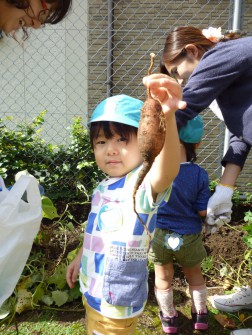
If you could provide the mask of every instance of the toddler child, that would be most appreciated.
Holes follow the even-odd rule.
[[[148,274],[147,267],[147,256],[149,240],[148,235],[133,209],[133,191],[143,160],[138,147],[137,135],[140,113],[143,103],[139,100],[126,95],[117,95],[103,100],[95,109],[89,122],[91,143],[93,148],[97,165],[107,176],[95,189],[92,196],[91,211],[89,215],[82,248],[67,270],[67,283],[73,288],[79,274],[80,286],[86,310],[87,330],[87,335],[129,335],[134,333],[138,317],[142,312],[146,303],[148,290],[147,283]],[[164,146],[136,194],[136,208],[138,213],[152,236],[156,221],[156,213],[159,204],[168,199],[172,182],[179,170],[179,142],[174,111],[180,107],[185,108],[185,102],[181,101],[181,90],[178,84],[174,80],[163,75],[154,75],[144,78],[144,83],[156,99],[160,101],[165,115],[166,129],[166,134]],[[161,87],[166,82],[166,88]]]
[[[206,285],[201,270],[201,262],[206,256],[206,252],[202,240],[201,232],[202,230],[202,219],[206,214],[207,204],[210,197],[209,182],[208,176],[205,170],[194,163],[196,159],[196,150],[200,143],[203,132],[203,122],[201,116],[197,116],[189,122],[179,132],[181,156],[180,171],[173,183],[173,186],[169,201],[158,209],[156,228],[149,257],[155,264],[155,294],[160,310],[159,314],[164,332],[168,334],[176,334],[178,330],[178,314],[173,304],[173,295],[172,282],[174,274],[173,261],[174,258],[181,267],[188,281],[190,294],[192,298],[192,307],[191,311],[194,329],[205,330],[208,328],[208,313],[206,305]]]

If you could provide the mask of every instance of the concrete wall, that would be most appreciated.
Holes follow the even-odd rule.
[[[87,76],[88,69],[87,65],[88,53],[87,32],[88,10],[86,1],[74,0],[71,14],[61,23],[54,26],[49,26],[39,30],[33,30],[22,46],[11,38],[4,37],[0,42],[0,57],[1,61],[0,72],[1,81],[0,86],[1,94],[0,115],[14,117],[11,127],[30,120],[38,115],[42,110],[47,109],[46,121],[43,134],[43,138],[58,144],[68,142],[69,134],[67,128],[72,122],[73,116],[81,115],[85,118],[87,114]]]

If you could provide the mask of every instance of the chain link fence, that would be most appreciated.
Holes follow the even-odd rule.
[[[15,129],[19,123],[28,122],[43,110],[47,110],[42,136],[48,142],[54,144],[67,144],[69,140],[69,126],[75,116],[81,116],[85,127],[94,106],[107,96],[123,93],[144,100],[146,95],[145,89],[142,83],[142,77],[147,74],[150,61],[150,52],[157,54],[154,72],[158,70],[159,57],[167,34],[176,26],[192,25],[203,29],[210,26],[221,27],[223,31],[232,29],[234,8],[237,2],[232,0],[212,1],[180,0],[175,1],[159,0],[94,0],[90,1],[74,0],[71,14],[61,23],[55,26],[49,26],[41,30],[31,32],[29,39],[21,46],[10,38],[0,38],[1,78],[1,116],[14,116],[13,121],[9,121],[9,126]],[[223,153],[225,126],[208,108],[202,115],[205,123],[205,133],[201,148],[198,152],[198,162],[208,171],[211,180],[219,178],[222,172],[221,163]],[[241,10],[239,16],[242,31],[252,36],[252,0],[238,1]],[[252,191],[251,186],[246,185],[251,182],[252,164],[251,153],[237,183],[240,192]]]

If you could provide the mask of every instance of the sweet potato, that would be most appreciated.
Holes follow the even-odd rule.
[[[158,100],[153,99],[149,91],[147,93],[147,98],[141,110],[140,120],[139,124],[138,135],[138,141],[139,149],[143,157],[143,165],[139,173],[139,175],[134,188],[133,195],[134,210],[138,218],[142,224],[144,224],[137,212],[136,209],[135,197],[138,189],[146,175],[149,171],[154,161],[156,156],[159,154],[163,147],[165,138],[165,122],[163,113],[162,108]],[[154,59],[155,55],[151,53],[151,63],[150,67],[148,71],[148,75],[150,74],[154,63]],[[147,232],[150,239],[150,235],[146,226],[144,225]]]
[[[138,136],[138,141],[139,149],[143,157],[143,166],[139,174],[138,179],[135,186],[134,194],[136,193],[144,178],[150,169],[156,157],[160,152],[162,150],[165,138],[165,127],[164,118],[161,105],[158,101],[150,97],[148,97],[143,106],[141,112],[141,117],[139,125]]]

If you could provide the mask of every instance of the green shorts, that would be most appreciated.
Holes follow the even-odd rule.
[[[193,267],[202,262],[202,261],[207,255],[202,239],[202,233],[195,234],[185,235],[180,235],[183,239],[183,244],[181,245],[179,250],[175,251],[166,247],[165,244],[166,235],[174,233],[172,231],[156,228],[154,236],[149,253],[149,259],[157,265],[164,265],[170,263],[175,259],[180,266],[185,267]]]

